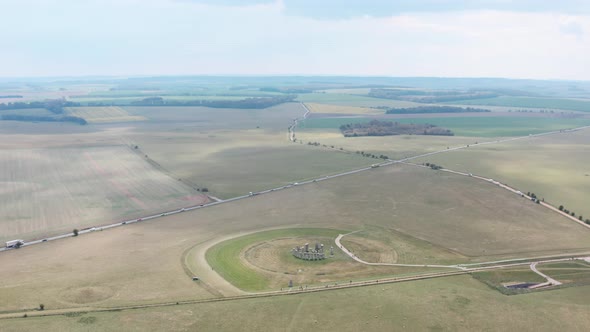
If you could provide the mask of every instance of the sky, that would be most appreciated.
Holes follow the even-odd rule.
[[[590,80],[590,1],[584,0],[258,0],[1,0],[0,5],[0,77],[63,76],[103,75],[108,76],[155,75],[335,75],[370,76],[485,77]]]

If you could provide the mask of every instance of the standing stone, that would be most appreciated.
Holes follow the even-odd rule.
[[[333,252],[334,249],[332,245],[330,248],[330,255],[333,256],[334,254],[334,250]]]
[[[293,282],[294,281],[290,280],[288,286],[290,288],[294,287],[293,286]]]

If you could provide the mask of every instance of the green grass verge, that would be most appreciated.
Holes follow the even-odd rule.
[[[207,261],[211,267],[225,279],[240,289],[248,291],[258,291],[268,288],[268,279],[249,268],[242,262],[239,256],[241,251],[246,247],[255,243],[267,240],[284,237],[317,236],[323,236],[336,238],[340,234],[348,232],[329,229],[302,228],[300,229],[282,229],[262,232],[244,236],[222,242],[214,246],[207,251],[206,256]]]
[[[485,284],[491,288],[498,291],[503,294],[508,295],[524,294],[532,292],[532,290],[526,289],[509,289],[502,284],[511,282],[534,283],[540,283],[545,282],[545,279],[532,271],[527,266],[526,268],[509,270],[503,270],[505,269],[481,272],[476,272],[472,274],[473,278]]]

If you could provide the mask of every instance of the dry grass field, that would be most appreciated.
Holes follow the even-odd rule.
[[[106,106],[104,107],[70,107],[66,109],[67,114],[73,116],[84,118],[89,123],[107,123],[124,122],[143,121],[148,120],[142,116],[131,115],[123,108],[115,106]]]
[[[590,323],[588,298],[590,294],[590,286],[571,288],[513,296],[505,296],[468,276],[460,276],[412,282],[372,286],[309,294],[222,302],[179,305],[142,309],[42,317],[34,317],[0,320],[3,331],[11,332],[32,331],[102,331],[106,330],[151,331],[173,330],[178,331],[306,331],[313,330],[346,331],[393,331],[397,330],[420,331],[554,331],[584,331]]]
[[[344,137],[340,131],[336,129],[302,129],[297,132],[297,138],[305,143],[310,142],[318,142],[323,145],[341,147],[347,151],[352,152],[361,151],[378,155],[384,154],[393,159],[400,159],[430,152],[443,150],[449,147],[465,146],[467,144],[472,144],[478,141],[482,142],[486,140],[485,138],[454,136],[441,136],[411,135],[352,137]],[[320,149],[317,147],[308,147],[311,149],[315,148]]]
[[[206,187],[215,197],[228,198],[311,178],[370,165],[371,161],[365,158],[338,153],[328,153],[289,142],[287,128],[294,118],[303,116],[306,110],[298,103],[291,103],[262,110],[218,109],[199,107],[174,107],[126,108],[132,113],[148,117],[151,122],[138,124],[133,130],[124,135],[130,144],[139,146],[142,152],[173,174],[199,188]]]
[[[590,207],[588,203],[590,192],[590,157],[588,151],[588,143],[590,139],[590,129],[576,132],[554,135],[486,146],[474,146],[467,149],[420,159],[416,162],[433,162],[449,168],[465,172],[469,172],[501,181],[515,187],[524,192],[533,192],[538,196],[555,206],[564,205],[567,209],[590,219]]]
[[[160,172],[147,163],[127,146],[104,146],[102,147],[77,147],[38,149],[20,149],[0,150],[1,171],[0,208],[0,242],[16,237],[34,238],[71,230],[75,227],[84,227],[109,223],[124,218],[135,217],[167,209],[204,203],[206,198],[179,182]]]
[[[584,228],[539,206],[493,186],[476,183],[473,179],[414,167],[402,166],[377,169],[343,178],[334,179],[257,196],[234,202],[125,226],[120,228],[38,245],[0,254],[0,266],[11,266],[0,270],[0,311],[23,310],[44,303],[48,309],[70,307],[101,306],[172,301],[220,296],[220,292],[231,296],[232,289],[225,291],[218,279],[212,277],[193,282],[191,275],[210,275],[211,267],[197,263],[188,273],[184,266],[187,253],[196,245],[232,234],[265,230],[274,227],[336,228],[349,230],[364,229],[373,225],[393,230],[406,236],[430,243],[446,252],[453,251],[469,257],[462,259],[456,254],[457,261],[476,261],[590,250],[589,234]],[[88,298],[82,294],[97,294],[80,304],[78,299]]]
[[[459,262],[468,260],[469,258],[446,248],[394,230],[390,228],[377,226],[367,226],[362,231],[349,234],[342,238],[341,242],[345,247],[353,252],[360,258],[368,262],[392,263],[415,264],[446,264],[451,265]]]

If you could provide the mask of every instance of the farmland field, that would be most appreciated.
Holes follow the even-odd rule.
[[[590,125],[590,118],[562,118],[520,117],[469,117],[448,117],[408,118],[390,119],[402,123],[427,123],[450,129],[458,136],[485,137],[495,137],[524,136],[530,134],[534,134],[563,129],[572,128]],[[335,129],[344,124],[364,122],[369,122],[371,118],[310,118],[302,122],[301,127],[302,130],[324,128]]]
[[[548,109],[556,109],[587,112],[590,112],[590,101],[586,100],[574,99],[546,98],[501,96],[496,98],[478,99],[448,102],[451,104],[472,105],[487,105],[500,106],[523,107],[530,107]]]
[[[152,330],[176,330],[180,331],[203,330],[229,331],[244,330],[254,331],[325,330],[350,331],[389,331],[399,329],[415,331],[430,331],[447,330],[452,331],[513,330],[526,331],[535,325],[535,331],[584,331],[590,322],[587,312],[589,308],[587,299],[590,295],[590,286],[571,288],[513,296],[505,296],[468,276],[457,276],[412,282],[380,285],[309,294],[219,302],[180,305],[108,312],[95,312],[54,316],[5,319],[1,321],[4,330],[10,332],[29,330],[60,331],[117,330],[121,329]]]
[[[68,114],[86,119],[89,124],[0,121],[0,242],[20,238],[26,241],[23,248],[0,248],[0,331],[44,330],[190,330],[307,330],[378,331],[585,330],[590,324],[590,231],[585,225],[481,178],[418,165],[429,162],[448,169],[495,179],[576,213],[576,217],[590,218],[587,201],[590,196],[590,128],[536,137],[529,135],[590,125],[590,100],[567,98],[588,92],[588,83],[474,79],[314,77],[182,77],[91,78],[88,84],[76,78],[43,79],[35,83],[0,79],[0,102],[39,100],[38,108],[0,111],[0,115],[15,114],[61,117]],[[343,137],[339,125],[373,120],[434,124],[454,131],[454,136],[415,135]],[[371,88],[403,86],[443,97],[456,89],[489,91],[494,84],[501,97],[433,104],[366,97]],[[239,100],[249,97],[282,96],[297,94],[295,101],[260,109],[213,108],[196,106],[135,106],[132,102],[155,96],[170,100]],[[387,115],[384,108],[458,104],[491,109],[481,113]],[[334,257],[312,262],[294,258],[291,249],[306,244],[322,243],[326,252],[334,245]],[[533,260],[540,271],[564,284],[538,290],[505,288],[508,283],[539,283],[546,280],[530,268]],[[93,227],[98,230],[48,241],[29,241]],[[383,161],[416,156],[430,152],[440,153],[410,160],[418,164]],[[112,106],[68,107],[68,101]],[[104,229],[99,226],[143,217],[134,222]],[[546,98],[513,97],[545,92]]]
[[[0,265],[13,268],[0,270],[0,297],[7,300],[0,302],[0,311],[30,308],[42,303],[51,308],[97,305],[105,306],[213,297],[221,294],[236,294],[213,276],[210,266],[199,264],[190,268],[190,275],[183,267],[184,255],[196,245],[231,234],[262,231],[272,227],[326,228],[348,230],[360,230],[376,227],[402,234],[396,241],[410,241],[406,254],[413,260],[433,261],[429,253],[440,249],[448,262],[456,263],[590,250],[589,234],[581,226],[531,202],[494,186],[465,177],[408,166],[399,166],[376,169],[342,178],[337,178],[188,212],[61,241],[56,241],[0,254]],[[210,276],[197,283],[190,280],[191,275]],[[96,297],[78,300],[86,292],[93,293]],[[412,258],[411,245],[419,249]],[[419,244],[429,242],[434,247]]]
[[[19,236],[28,238],[44,236],[58,232],[70,231],[74,228],[107,223],[164,209],[198,204],[207,200],[189,188],[155,169],[126,146],[103,146],[105,147],[0,150],[1,169],[0,212],[0,242]]]
[[[367,107],[387,106],[390,107],[408,107],[423,106],[424,104],[411,102],[387,99],[383,99],[357,95],[350,94],[330,93],[311,93],[309,94],[302,94],[298,96],[297,101],[308,103],[318,103],[344,106]]]
[[[147,119],[141,116],[133,116],[129,114],[123,109],[119,107],[113,106],[108,107],[71,107],[66,110],[67,114],[73,116],[84,118],[88,123],[104,123],[119,122],[142,121]]]
[[[343,114],[383,114],[384,110],[372,108],[362,107],[347,106],[337,105],[324,104],[314,103],[307,103],[305,104],[312,113],[320,113]]]
[[[586,217],[590,217],[590,208],[587,201],[590,196],[590,170],[588,166],[590,162],[587,145],[590,140],[590,130],[586,129],[577,132],[554,135],[485,146],[473,146],[468,149],[419,159],[415,162],[431,162],[464,172],[468,172],[495,179],[515,187],[524,192],[532,192],[554,206],[564,205],[569,210]]]
[[[330,146],[334,146],[337,150],[341,147],[346,151],[353,153],[360,151],[377,155],[385,155],[392,159],[401,159],[414,156],[425,153],[443,150],[449,147],[465,146],[467,144],[472,144],[477,141],[483,142],[489,138],[453,136],[406,135],[361,137],[344,137],[339,129],[308,129],[297,133],[297,138],[305,144],[309,142],[318,142],[323,145]],[[312,149],[325,149],[324,147],[312,147]]]
[[[279,186],[309,178],[370,165],[371,161],[363,157],[338,153],[328,153],[290,142],[288,138],[287,127],[294,118],[302,116],[305,112],[301,105],[293,103],[262,110],[217,109],[198,107],[174,107],[126,108],[132,113],[148,117],[150,121],[135,128],[131,133],[127,134],[130,144],[139,146],[140,150],[175,176],[194,184],[195,187],[206,187],[215,195],[222,198],[227,198]],[[157,127],[152,126],[151,121],[158,121]],[[161,122],[165,117],[171,122]]]

